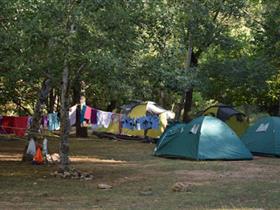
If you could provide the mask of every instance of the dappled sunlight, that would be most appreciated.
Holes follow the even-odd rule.
[[[22,154],[14,153],[1,153],[0,156],[0,161],[21,161],[22,159]]]
[[[71,156],[70,159],[71,162],[81,162],[94,163],[98,163],[115,164],[124,164],[128,162],[126,161],[117,160],[111,159],[102,159],[94,157],[88,156]]]
[[[115,164],[124,164],[128,162],[126,161],[110,159],[104,159],[88,156],[71,156],[70,159],[70,161],[74,163],[77,162],[95,163]],[[0,162],[3,161],[21,161],[22,159],[22,154],[16,153],[4,153],[0,154]]]

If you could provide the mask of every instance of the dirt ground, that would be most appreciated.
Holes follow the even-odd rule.
[[[94,179],[90,181],[57,178],[49,175],[58,168],[52,165],[37,166],[21,162],[21,154],[25,145],[23,140],[0,140],[0,209],[164,209],[168,210],[175,209],[280,209],[280,166],[278,158],[266,157],[256,157],[251,161],[194,161],[159,158],[152,155],[154,145],[131,141],[118,141],[90,138],[85,140],[72,138],[70,142],[71,152],[71,167],[75,168],[84,172],[94,173]],[[59,142],[55,140],[50,140],[50,152],[57,152]],[[97,185],[102,183],[112,185],[112,190],[103,190],[97,189]],[[184,186],[182,192],[174,192],[173,187],[177,182]]]

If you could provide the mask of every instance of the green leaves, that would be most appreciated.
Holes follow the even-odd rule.
[[[67,5],[65,1],[53,0],[30,0],[26,1],[16,0],[12,1],[4,0],[0,2],[0,71],[1,87],[0,103],[5,104],[11,101],[25,101],[26,106],[32,105],[37,97],[37,90],[47,73],[53,78],[53,87],[59,90],[61,79],[61,74],[65,60],[69,63],[70,77],[72,88],[82,81],[86,82],[88,99],[96,106],[103,109],[113,100],[119,105],[134,99],[149,100],[156,100],[168,108],[174,103],[178,102],[182,91],[191,86],[195,87],[198,91],[196,100],[203,102],[201,95],[207,100],[212,99],[225,103],[236,104],[249,103],[262,105],[265,101],[275,101],[278,96],[279,45],[279,3],[275,0],[271,1],[197,0],[173,1],[175,0],[133,1],[118,0],[114,1],[102,1],[98,0],[88,1],[70,1]],[[192,34],[193,46],[192,69],[186,73],[185,64],[187,54],[189,33]]]

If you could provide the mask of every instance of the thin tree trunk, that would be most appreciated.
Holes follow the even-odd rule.
[[[165,98],[165,94],[163,90],[161,89],[160,88],[159,96],[160,96],[159,100],[159,104],[162,106],[164,106]]]
[[[59,169],[63,171],[64,171],[68,170],[69,162],[69,141],[68,139],[70,127],[69,120],[69,111],[68,113],[69,99],[68,91],[69,83],[69,67],[67,63],[65,61],[65,66],[64,66],[62,78],[61,93],[61,106],[60,110],[61,124],[61,131],[60,152],[60,164]]]
[[[185,122],[189,122],[191,121],[191,117],[189,115],[190,110],[191,112],[192,104],[193,92],[193,88],[189,88],[185,93],[185,99],[184,108],[183,121]]]
[[[79,68],[76,73],[76,75],[73,83],[72,84],[72,89],[73,93],[72,102],[74,104],[78,104],[80,100],[81,95],[84,94],[85,90],[85,86],[81,79],[81,78],[80,74],[81,76],[82,71],[86,65],[84,62]]]
[[[185,92],[184,110],[183,121],[186,122],[190,121],[191,117],[190,119],[189,112],[191,111],[192,103],[193,88],[191,87],[189,87]],[[186,72],[190,71],[192,56],[192,36],[191,32],[189,32],[188,45],[188,50],[187,57],[185,65]]]
[[[81,96],[81,85],[80,74],[78,73],[75,78],[73,83],[72,84],[73,96],[72,98],[73,104],[78,104]]]
[[[49,97],[48,112],[51,113],[55,112],[54,111],[55,99],[55,89],[51,89],[49,96]]]
[[[176,120],[179,120],[180,118],[181,112],[184,107],[184,111],[183,120],[184,122],[188,122],[190,120],[189,111],[191,111],[192,102],[192,98],[193,88],[191,87],[187,88],[182,94],[181,104],[180,102],[179,107],[177,114],[176,112]],[[188,43],[188,50],[185,65],[184,64],[186,73],[187,72],[190,71],[192,56],[192,36],[190,31],[189,30]]]
[[[42,115],[42,106],[46,104],[47,98],[51,88],[51,79],[47,79],[43,82],[39,96],[39,98],[36,104],[33,116],[32,121],[30,128],[30,134],[32,137],[32,133],[38,133],[40,126],[41,123],[40,123]]]
[[[185,98],[185,97],[182,93],[182,96],[179,104],[178,105],[177,111],[176,112],[175,119],[176,121],[180,121],[181,113],[183,109],[184,102]]]

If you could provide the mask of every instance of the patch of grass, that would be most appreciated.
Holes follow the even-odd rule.
[[[94,173],[95,177],[92,181],[64,180],[50,176],[50,172],[56,170],[56,166],[36,166],[15,161],[5,161],[0,159],[0,203],[1,209],[15,209],[19,208],[28,209],[169,209],[207,209],[219,208],[224,209],[235,208],[273,208],[277,209],[280,205],[280,179],[279,175],[280,167],[276,158],[259,158],[253,161],[193,161],[158,158],[151,155],[154,145],[141,143],[133,141],[114,141],[101,139],[79,140],[72,138],[70,142],[72,157],[84,157],[85,161],[73,162],[72,166],[80,170]],[[22,152],[25,145],[22,141],[0,141],[0,154],[8,154],[12,156]],[[172,192],[172,186],[177,182],[187,183],[191,189],[187,192]],[[106,183],[112,185],[114,189],[102,191],[96,188],[99,183]],[[57,152],[59,141],[51,140],[50,147],[51,152]],[[152,191],[152,195],[146,196],[139,193],[149,187]],[[103,162],[101,160],[121,160],[122,162]],[[94,158],[101,161],[97,162],[87,161],[87,158]]]

